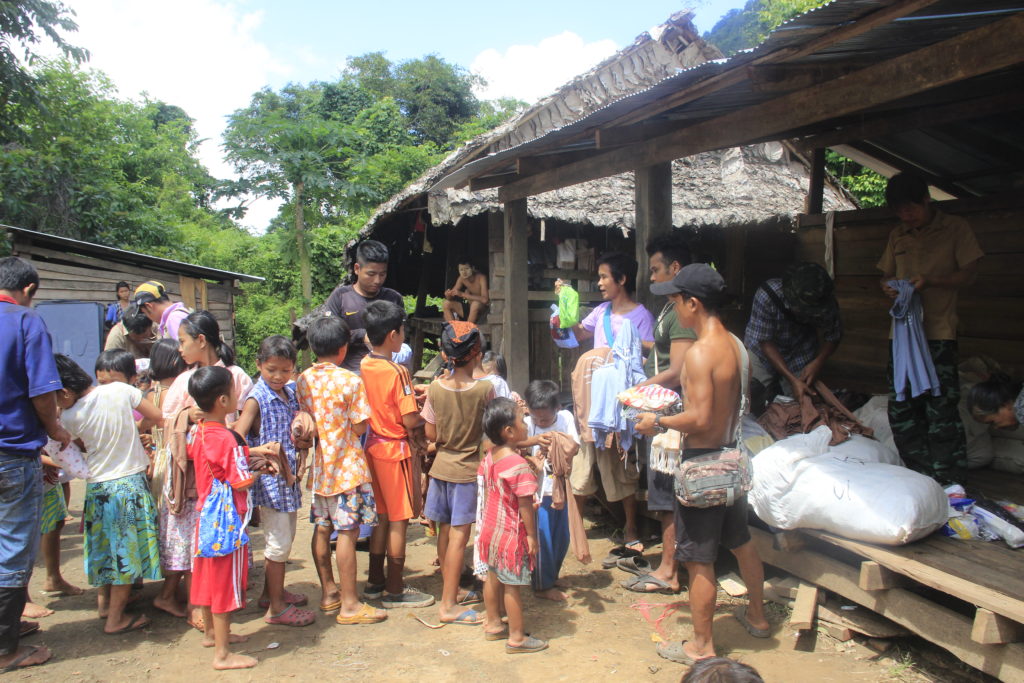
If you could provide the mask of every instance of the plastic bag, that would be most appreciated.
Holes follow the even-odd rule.
[[[579,344],[572,329],[561,327],[559,319],[558,306],[552,303],[551,308],[552,312],[549,325],[552,338],[555,344],[560,348],[577,348]]]
[[[560,328],[564,329],[572,327],[579,323],[579,295],[572,287],[566,284],[561,284],[558,289],[558,314],[560,322]]]

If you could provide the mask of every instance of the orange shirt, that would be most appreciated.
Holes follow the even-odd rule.
[[[372,457],[379,459],[400,460],[410,456],[411,452],[404,442],[408,436],[402,416],[419,412],[412,386],[411,378],[406,367],[372,353],[361,360],[361,375],[371,409],[370,426],[373,433],[386,440],[378,444],[368,441],[367,449]]]

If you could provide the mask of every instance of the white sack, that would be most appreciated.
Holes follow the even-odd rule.
[[[861,423],[873,430],[875,438],[893,452],[898,453],[893,437],[888,418],[888,395],[876,395],[853,413]]]
[[[940,528],[948,519],[948,499],[941,487],[930,478],[900,466],[870,461],[872,457],[885,457],[885,449],[865,449],[853,444],[860,452],[857,457],[827,449],[830,433],[827,427],[820,427],[808,434],[789,437],[762,451],[753,461],[754,477],[749,500],[756,514],[769,525],[783,530],[818,529],[856,540],[891,545],[902,545],[923,537]]]

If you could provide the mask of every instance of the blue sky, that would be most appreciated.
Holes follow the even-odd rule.
[[[141,93],[185,108],[204,140],[198,153],[215,176],[229,178],[233,170],[223,162],[220,142],[227,116],[248,104],[253,93],[263,87],[279,88],[287,83],[337,79],[348,57],[381,50],[395,62],[434,53],[483,77],[490,85],[476,94],[483,99],[509,95],[532,103],[625,46],[684,7],[695,8],[695,23],[701,32],[708,30],[730,8],[742,6],[744,0],[691,0],[686,4],[669,0],[618,1],[604,0],[522,0],[512,3],[453,0],[432,3],[400,1],[362,0],[176,0],[167,3],[148,0],[64,0],[76,13],[80,31],[69,39],[92,52],[89,65],[108,74],[123,98],[138,98]],[[261,232],[278,209],[275,203],[256,202],[243,224]]]

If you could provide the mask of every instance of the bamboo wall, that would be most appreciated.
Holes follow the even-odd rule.
[[[979,263],[978,276],[975,283],[961,291],[958,304],[960,359],[981,354],[990,356],[1010,372],[1024,375],[1024,360],[1021,356],[1024,339],[1024,278],[1018,268],[1024,269],[1024,202],[1012,198],[959,200],[935,203],[938,208],[947,213],[962,216],[969,221],[985,254]],[[889,302],[881,292],[879,284],[880,272],[875,268],[896,220],[887,209],[870,209],[836,213],[835,256],[837,295],[846,331],[841,346],[829,364],[825,380],[832,386],[884,393],[887,389],[886,369],[888,363],[890,318],[888,314]],[[824,264],[824,217],[816,215],[802,218],[798,236],[797,258]]]
[[[173,301],[184,300],[191,308],[203,307],[203,289],[205,285],[206,307],[218,320],[223,338],[232,347],[234,340],[233,281],[217,283],[184,277],[176,273],[120,263],[88,256],[59,251],[15,239],[13,245],[13,253],[32,262],[39,274],[41,285],[35,301],[74,300],[108,304],[116,300],[115,286],[118,281],[127,281],[133,288],[142,282],[153,279],[163,283]]]

